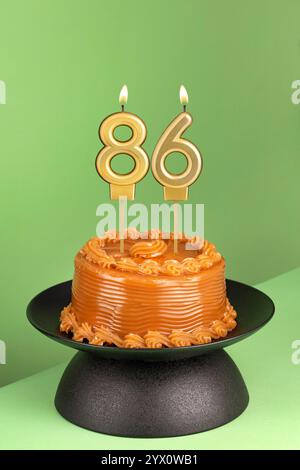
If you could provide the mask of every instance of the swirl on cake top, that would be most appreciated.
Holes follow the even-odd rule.
[[[168,239],[160,230],[141,233],[134,229],[128,229],[125,234],[124,247],[125,245],[124,253],[120,253],[119,240],[119,236],[117,232],[106,232],[102,238],[94,237],[88,241],[80,251],[78,256],[84,258],[91,263],[105,269],[113,269],[145,275],[150,275],[154,276],[161,275],[177,276],[182,275],[191,275],[196,274],[211,267],[221,261],[222,257],[213,244],[199,237],[187,237],[183,235],[179,236],[178,245],[178,252],[174,254],[173,243],[174,235],[171,233]]]
[[[143,258],[153,258],[161,256],[166,252],[168,247],[166,243],[162,240],[151,240],[147,241],[135,242],[129,250],[130,255],[134,258],[140,257]]]

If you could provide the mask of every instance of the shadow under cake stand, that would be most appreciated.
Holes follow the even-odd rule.
[[[185,435],[208,430],[228,423],[242,413],[248,405],[249,397],[246,386],[239,370],[233,361],[223,348],[244,339],[262,327],[273,317],[274,305],[271,299],[259,290],[236,281],[226,280],[228,299],[238,312],[238,325],[226,338],[207,344],[176,348],[146,349],[129,349],[106,346],[98,346],[76,342],[59,331],[59,318],[61,309],[71,301],[71,280],[57,285],[42,292],[32,299],[27,308],[27,315],[31,324],[45,335],[67,346],[79,350],[67,367],[60,381],[55,399],[55,406],[62,416],[76,425],[98,432],[115,435],[131,437],[161,437]]]

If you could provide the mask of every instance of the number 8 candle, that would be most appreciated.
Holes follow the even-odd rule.
[[[125,84],[120,93],[119,101],[122,107],[122,111],[108,116],[101,124],[99,130],[100,139],[104,145],[102,149],[98,154],[96,158],[96,168],[99,175],[110,184],[110,195],[111,199],[118,199],[121,197],[126,197],[130,200],[134,199],[135,193],[135,184],[141,180],[147,173],[149,166],[149,160],[147,155],[141,146],[145,141],[147,133],[145,123],[137,115],[124,111],[124,106],[127,102],[128,92]],[[135,164],[133,170],[126,174],[121,174],[114,171],[111,167],[111,161],[117,154],[126,154],[133,158]],[[130,128],[132,133],[131,137],[126,141],[119,141],[114,135],[115,129],[120,126],[126,126]]]
[[[127,86],[125,84],[120,92],[119,102],[121,105],[121,112],[115,113],[107,117],[101,124],[99,130],[100,139],[104,145],[102,149],[98,154],[96,158],[96,168],[99,175],[110,184],[110,195],[111,199],[119,199],[120,203],[120,218],[119,227],[120,249],[121,253],[124,253],[124,197],[133,201],[135,194],[135,184],[145,176],[149,167],[149,160],[147,155],[141,146],[144,142],[147,134],[144,122],[136,115],[124,111],[124,106],[127,102],[128,94]],[[114,157],[120,154],[126,154],[133,158],[135,164],[133,170],[126,174],[121,174],[114,171],[111,167],[111,162]],[[115,129],[120,126],[126,126],[130,128],[132,135],[127,141],[119,141],[114,135]]]

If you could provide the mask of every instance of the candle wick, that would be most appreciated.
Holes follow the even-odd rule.
[[[121,111],[124,112],[124,105],[121,105]]]
[[[183,105],[183,112],[186,112],[186,105]]]

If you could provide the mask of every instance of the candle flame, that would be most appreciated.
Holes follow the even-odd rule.
[[[119,101],[120,105],[124,106],[127,102],[128,98],[128,90],[127,85],[124,85],[121,90],[120,93],[119,97]]]
[[[182,84],[180,87],[179,97],[180,95],[180,100],[181,104],[185,106],[187,105],[189,100],[188,98],[188,94],[185,87]]]

